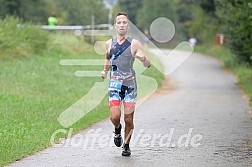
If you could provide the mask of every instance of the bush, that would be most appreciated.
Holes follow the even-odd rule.
[[[251,33],[252,25],[252,5],[251,0],[243,0],[245,1],[237,0],[233,0],[229,1],[225,0],[218,0],[219,4],[218,12],[217,13],[220,18],[222,21],[223,29],[224,31],[227,35],[230,48],[235,55],[237,55],[238,60],[239,60],[246,63],[251,65],[252,63],[252,31]]]
[[[11,17],[7,17],[3,20],[0,20],[0,57],[27,57],[35,54],[39,54],[46,50],[49,42],[49,33],[43,30],[37,28],[33,25],[30,23],[22,23],[19,19]]]

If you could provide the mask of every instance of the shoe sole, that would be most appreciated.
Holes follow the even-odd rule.
[[[122,156],[130,156],[132,154],[130,153],[122,153]]]

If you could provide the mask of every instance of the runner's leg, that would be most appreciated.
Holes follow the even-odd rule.
[[[134,126],[133,120],[134,116],[134,111],[129,114],[124,114],[125,128],[125,141],[124,139],[125,142],[123,143],[128,144],[130,143],[131,136],[133,132]]]
[[[114,126],[115,126],[115,129],[114,134],[115,132],[114,138],[114,142],[117,147],[120,147],[122,145],[123,141],[122,137],[121,136],[121,129],[122,127],[120,123],[121,112],[120,108],[121,102],[120,93],[117,91],[112,91],[114,90],[110,91],[109,92],[109,97],[110,115],[110,119]]]
[[[110,119],[113,124],[115,127],[115,128],[119,128],[120,126],[120,121],[121,113],[120,106],[114,106],[110,108]]]
[[[119,92],[114,90],[109,90],[109,99],[110,115],[110,119],[113,124],[116,127],[114,128],[119,128],[120,126],[120,122],[121,112],[120,108],[121,104],[121,98]]]
[[[129,86],[125,92],[124,103],[124,113],[125,131],[125,142],[123,143],[128,144],[130,143],[131,136],[133,132],[134,127],[134,123],[133,123],[135,107],[136,102],[136,98],[137,94],[135,89],[134,86],[134,81],[132,81],[131,84],[133,86]]]

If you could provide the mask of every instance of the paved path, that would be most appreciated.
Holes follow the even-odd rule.
[[[252,123],[249,117],[249,108],[241,92],[236,84],[236,78],[224,70],[220,62],[213,58],[197,54],[194,54],[169,77],[173,82],[168,81],[165,89],[169,89],[168,90],[145,101],[138,109],[135,114],[135,129],[131,147],[132,153],[132,157],[121,157],[121,148],[115,147],[111,141],[108,147],[103,147],[108,141],[112,134],[113,128],[109,120],[102,121],[76,135],[66,144],[59,144],[10,165],[15,167],[42,166],[114,166],[118,167],[123,166],[170,166],[175,167],[179,166],[202,167],[243,167],[252,166],[251,160],[252,154],[248,147],[248,141],[252,135]],[[96,129],[100,138],[91,137]],[[90,143],[88,145],[84,144],[86,140]],[[92,145],[92,139],[98,139],[93,143]],[[175,89],[171,86],[175,83]]]

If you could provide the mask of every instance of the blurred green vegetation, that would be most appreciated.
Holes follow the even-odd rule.
[[[7,17],[0,22],[0,72],[0,83],[1,87],[0,92],[0,167],[49,146],[51,136],[55,130],[62,128],[57,119],[61,112],[70,106],[88,92],[95,82],[100,82],[103,80],[99,77],[93,78],[79,78],[74,76],[75,70],[102,70],[100,66],[83,67],[78,66],[64,67],[59,64],[59,61],[64,58],[69,59],[73,58],[82,59],[103,59],[103,56],[97,55],[93,50],[93,46],[75,37],[72,32],[52,32],[38,29],[30,23],[25,23],[12,17]],[[107,105],[107,98],[104,98],[102,102],[95,109],[80,120],[72,127],[74,133],[100,120],[108,117],[109,113],[109,109]],[[67,134],[57,136],[56,141],[61,137],[66,137]]]
[[[103,4],[103,0],[76,0],[72,1],[66,0],[0,0],[0,18],[4,18],[9,15],[17,17],[25,21],[30,21],[37,24],[47,24],[47,18],[53,13],[55,13],[58,19],[58,24],[63,25],[86,25],[91,24],[91,16],[94,15],[96,24],[107,23],[108,10]]]
[[[222,32],[225,36],[226,47],[230,49],[234,53],[237,58],[237,61],[251,65],[252,63],[252,4],[251,0],[169,0],[171,1],[163,0],[150,1],[148,0],[118,0],[118,4],[115,9],[115,12],[121,10],[131,13],[132,11],[136,15],[132,17],[139,29],[144,30],[148,30],[153,20],[159,17],[166,17],[173,21],[176,28],[176,32],[174,40],[178,43],[182,41],[187,40],[192,37],[196,38],[199,44],[204,45],[215,44],[215,35]],[[138,8],[130,6],[139,4]]]
[[[140,29],[143,31],[148,30],[153,20],[159,17],[166,17],[174,22],[176,29],[176,33],[172,43],[178,43],[193,37],[197,38],[199,44],[210,44],[215,42],[215,37],[217,33],[223,33],[225,36],[225,41],[228,47],[235,55],[238,61],[252,65],[252,59],[252,4],[251,0],[169,0],[171,1],[163,0],[150,1],[148,0],[117,0],[117,2],[113,9],[113,14],[119,11],[124,11],[128,13],[131,21]],[[91,15],[95,16],[95,23],[97,24],[108,23],[108,19],[109,9],[105,7],[104,2],[108,3],[111,0],[73,0],[75,1],[64,0],[0,0],[0,18],[4,19],[10,15],[21,19],[26,22],[33,22],[37,24],[47,24],[47,18],[53,13],[55,13],[58,19],[59,25],[86,25],[91,24]]]
[[[23,56],[28,57],[32,55],[39,54],[40,54],[45,50],[47,49],[50,40],[49,39],[48,33],[42,30],[37,28],[33,25],[29,23],[23,23],[17,18],[9,17],[4,18],[6,19],[0,20],[0,58],[23,57]]]

